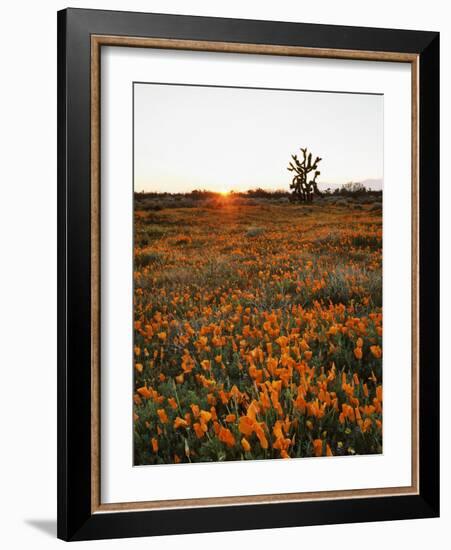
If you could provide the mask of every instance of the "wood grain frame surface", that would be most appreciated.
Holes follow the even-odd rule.
[[[131,37],[92,35],[91,40],[91,238],[92,262],[91,272],[92,306],[92,406],[92,512],[159,509],[216,506],[232,504],[252,504],[305,501],[345,498],[373,497],[418,494],[418,396],[417,392],[418,378],[418,269],[418,153],[418,55],[398,52],[381,52],[350,50],[340,50],[286,46],[272,46],[256,44]],[[412,450],[412,477],[410,486],[368,489],[311,492],[189,499],[110,503],[101,503],[100,476],[100,330],[100,209],[101,191],[100,168],[101,143],[100,135],[101,46],[126,47],[217,52],[339,59],[349,59],[407,63],[411,65],[412,132],[411,147],[412,169],[411,195],[412,205],[412,310],[414,314],[412,318]]]

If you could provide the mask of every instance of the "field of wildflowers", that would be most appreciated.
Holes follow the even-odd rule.
[[[135,200],[134,295],[134,461],[135,465],[190,462],[332,456],[382,453],[382,211],[369,205],[315,203],[299,205],[270,201],[236,201],[228,197],[214,204],[200,202],[192,208],[165,207],[146,209]]]

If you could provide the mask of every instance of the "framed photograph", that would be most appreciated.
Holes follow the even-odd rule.
[[[439,34],[430,32],[72,9],[58,13],[58,182],[59,204],[58,537],[75,540],[433,517],[439,515],[439,386],[438,333],[439,293]]]

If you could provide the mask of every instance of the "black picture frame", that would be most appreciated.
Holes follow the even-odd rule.
[[[439,33],[430,32],[307,24],[77,9],[58,11],[58,537],[65,540],[79,540],[267,528],[434,517],[439,516]],[[93,513],[91,506],[91,343],[91,137],[90,96],[92,35],[104,35],[293,46],[342,50],[409,53],[418,55],[419,65],[419,159],[419,465],[419,494],[415,495],[226,506],[196,508]]]

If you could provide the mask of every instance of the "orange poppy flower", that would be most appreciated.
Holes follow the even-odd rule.
[[[177,429],[180,427],[187,428],[188,426],[188,425],[187,421],[177,416],[174,422],[174,428]]]
[[[249,436],[253,433],[254,429],[254,421],[250,418],[247,416],[241,416],[239,420],[239,428],[240,432],[247,436]]]
[[[211,369],[211,365],[209,360],[203,360],[202,362],[201,360],[201,365],[204,370],[209,371]]]
[[[218,436],[219,440],[224,443],[229,447],[233,447],[236,443],[235,438],[231,431],[228,429],[221,426]]]
[[[262,428],[260,424],[257,424],[256,428],[255,426],[255,431],[256,435],[259,440],[260,444],[263,449],[268,449],[268,442],[263,429]]]
[[[138,394],[145,398],[146,399],[150,399],[152,395],[152,392],[146,387],[148,386],[144,386],[142,387],[141,387],[136,390]]]
[[[200,413],[201,420],[206,423],[207,423],[211,420],[212,416],[212,413],[204,410],[201,410]]]
[[[172,409],[176,410],[178,406],[176,401],[175,399],[171,397],[172,398],[168,398],[168,402]]]
[[[376,389],[376,396],[379,402],[382,402],[382,387],[380,384]]]
[[[318,457],[322,456],[322,447],[323,443],[321,439],[315,439],[313,442],[313,448],[315,456]]]
[[[382,350],[380,346],[376,345],[372,345],[374,346],[370,346],[370,350],[374,357],[379,358],[377,359],[381,358],[382,354]]]
[[[193,424],[193,428],[197,437],[197,438],[201,439],[200,438],[204,437],[205,433],[200,423],[197,422]]]
[[[159,418],[162,423],[165,424],[168,422],[168,417],[164,409],[158,409],[157,412]]]

